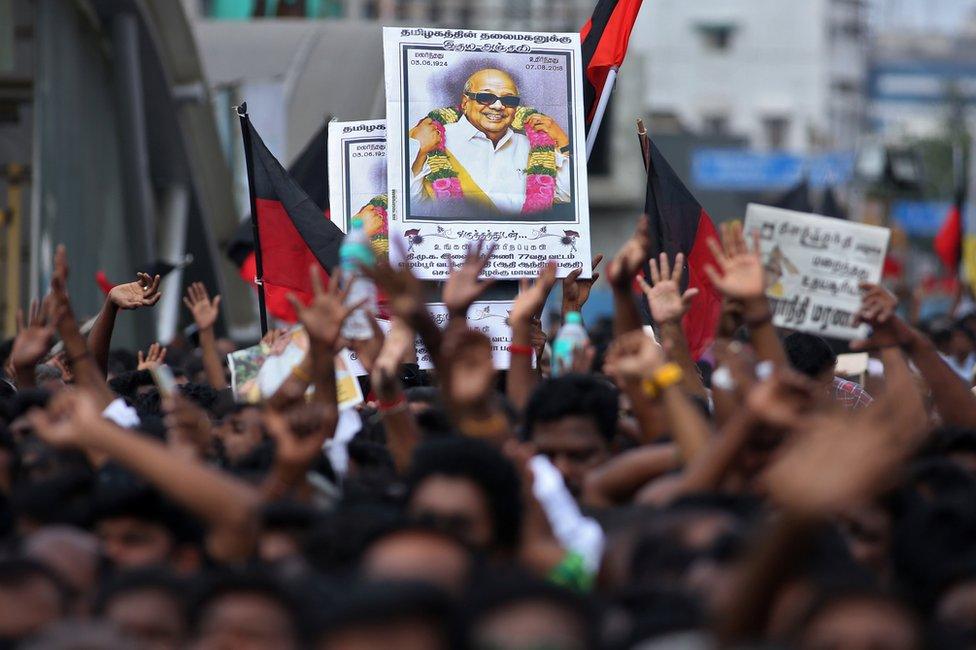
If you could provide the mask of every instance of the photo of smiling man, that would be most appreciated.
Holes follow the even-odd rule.
[[[553,204],[570,202],[571,196],[570,160],[571,156],[570,140],[564,129],[552,118],[536,110],[525,107],[517,85],[511,74],[501,69],[484,67],[469,76],[459,94],[459,109],[444,109],[433,111],[409,131],[411,168],[410,187],[411,200],[417,202],[463,200],[476,203],[492,211],[512,213],[532,213],[551,208]]]

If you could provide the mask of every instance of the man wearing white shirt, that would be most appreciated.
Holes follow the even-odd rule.
[[[446,143],[441,143],[441,133],[430,118],[425,118],[410,131],[411,179],[411,201],[416,202],[432,201],[424,189],[424,180],[431,171],[427,158],[432,151],[443,148],[454,158],[462,169],[457,170],[462,177],[462,188],[468,181],[467,176],[499,212],[521,213],[526,200],[526,169],[531,148],[528,136],[514,131],[511,127],[521,101],[516,84],[508,73],[497,69],[483,69],[471,75],[465,84],[460,103],[463,116],[456,122],[443,125]],[[571,199],[569,137],[551,117],[536,113],[526,119],[524,128],[546,133],[555,143],[556,173],[554,203],[568,203]]]

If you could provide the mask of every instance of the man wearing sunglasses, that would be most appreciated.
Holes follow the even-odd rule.
[[[441,134],[429,118],[425,118],[409,132],[412,161],[411,200],[416,203],[432,200],[429,191],[425,191],[425,178],[431,171],[426,156],[436,149],[445,148],[460,176],[465,197],[485,204],[494,210],[519,213],[525,201],[526,169],[530,147],[529,137],[510,128],[522,101],[515,80],[504,70],[488,68],[476,72],[469,77],[460,95],[460,107],[463,115],[459,121],[443,126],[447,144],[441,143]],[[548,134],[556,144],[556,160],[557,170],[555,203],[566,203],[571,200],[570,183],[569,138],[560,125],[550,117],[535,113],[525,121],[525,130],[531,129]]]

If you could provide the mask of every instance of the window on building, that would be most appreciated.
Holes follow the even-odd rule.
[[[790,122],[789,118],[784,116],[768,116],[763,119],[763,128],[765,136],[767,148],[771,150],[779,150],[786,148]]]
[[[703,122],[703,131],[705,135],[716,136],[724,136],[729,134],[730,130],[730,121],[728,115],[719,113],[704,115]]]
[[[702,23],[695,26],[701,38],[704,46],[709,50],[719,52],[729,50],[733,44],[734,36],[737,30],[736,25],[729,23]]]

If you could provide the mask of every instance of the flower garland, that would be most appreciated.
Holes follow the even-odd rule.
[[[387,214],[388,203],[387,194],[383,193],[373,198],[356,214],[362,217],[364,212],[371,207],[373,212],[378,218],[364,219],[364,226],[370,239],[371,246],[377,256],[385,258],[388,254],[389,248],[388,213]]]
[[[551,209],[554,202],[557,172],[555,154],[555,143],[549,135],[540,131],[525,128],[525,122],[532,115],[541,113],[530,107],[519,107],[516,112],[512,125],[513,130],[524,132],[529,139],[530,147],[526,169],[526,196],[521,213],[533,213]],[[440,135],[441,146],[428,154],[427,162],[431,170],[425,179],[430,181],[436,199],[458,199],[464,197],[458,173],[447,156],[445,124],[454,123],[461,119],[462,113],[456,108],[450,107],[432,110],[428,115]]]

